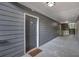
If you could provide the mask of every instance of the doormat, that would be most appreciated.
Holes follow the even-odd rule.
[[[42,50],[38,48],[33,48],[35,49],[31,49],[28,54],[32,56],[33,57],[40,53]]]

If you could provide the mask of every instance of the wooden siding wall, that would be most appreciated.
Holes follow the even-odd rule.
[[[18,10],[19,9],[15,6],[7,2],[5,3],[6,2],[1,2],[0,5],[0,55],[1,57],[6,56],[4,57],[15,56],[22,56],[24,53],[24,48],[23,50],[24,46],[24,31],[23,33],[24,29],[24,16],[22,12]]]
[[[31,9],[25,7],[16,3],[15,4],[13,3],[14,4],[6,2],[1,2],[0,5],[0,57],[5,57],[3,56],[8,57],[16,57],[17,56],[18,57],[24,55],[24,13],[29,13],[33,15],[38,16],[40,19],[40,24],[39,25],[40,29],[39,27],[40,32],[39,30],[40,34],[40,38],[39,42],[40,40],[40,45],[42,45],[47,42],[58,36],[57,30],[58,32],[58,27],[56,27],[52,26],[52,23],[57,23],[58,25],[58,22],[56,22],[53,20],[43,15],[31,10]],[[16,4],[18,5],[15,5]]]

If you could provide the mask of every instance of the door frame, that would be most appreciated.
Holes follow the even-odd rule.
[[[29,17],[33,17],[37,19],[37,27],[36,31],[37,29],[36,34],[36,48],[40,47],[39,46],[39,17],[38,17],[34,15],[32,15],[28,13],[24,13],[24,54],[26,54],[26,50],[25,52],[26,48],[26,36],[25,38],[26,34],[26,29],[25,31],[26,27],[26,15],[31,16]]]

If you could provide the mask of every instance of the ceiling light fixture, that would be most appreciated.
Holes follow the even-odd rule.
[[[49,7],[53,7],[55,4],[55,2],[46,2]]]

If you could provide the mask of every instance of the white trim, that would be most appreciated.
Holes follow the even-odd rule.
[[[25,27],[26,23],[26,17],[25,19],[26,15],[36,18],[37,18],[37,29],[36,34],[37,32],[36,41],[37,43],[35,44],[37,45],[36,48],[40,47],[39,46],[39,17],[26,13],[24,13],[24,54],[26,54],[26,50],[25,52],[26,48],[26,44],[25,46],[26,42],[25,40],[26,40],[25,34],[26,36],[25,31],[26,25]]]
[[[25,12],[24,15],[24,54],[26,54],[25,47],[26,42],[25,41],[26,37],[25,39]]]

